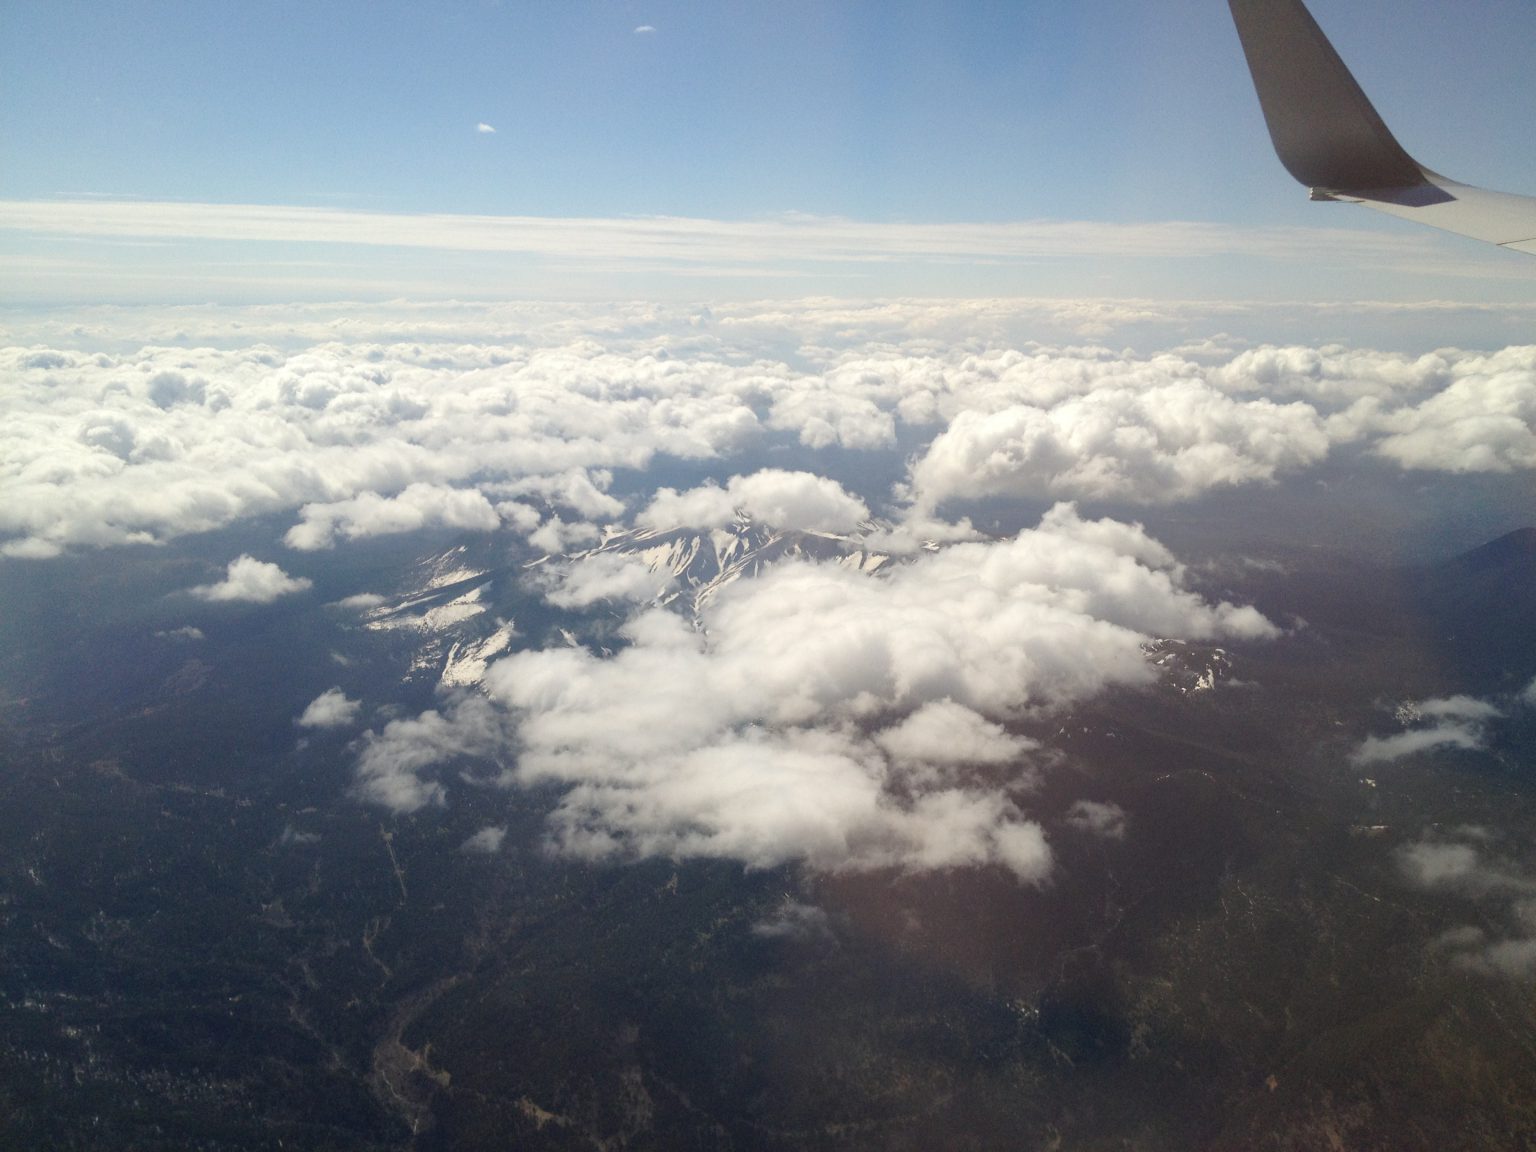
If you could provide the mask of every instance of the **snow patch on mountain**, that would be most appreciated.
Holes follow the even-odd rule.
[[[681,610],[695,618],[723,588],[742,578],[757,576],[774,563],[788,559],[805,559],[836,564],[847,569],[872,573],[890,563],[890,555],[865,548],[859,535],[779,529],[739,514],[729,526],[701,530],[693,528],[609,530],[597,547],[569,557],[573,565],[603,555],[621,554],[637,558],[653,574],[670,578],[672,583],[661,591],[654,602]]]
[[[1171,638],[1156,638],[1141,645],[1141,649],[1149,664],[1157,669],[1161,680],[1183,694],[1195,694],[1212,690],[1222,683],[1231,681],[1232,667],[1230,657],[1223,648]]]
[[[496,657],[508,650],[517,633],[512,621],[505,621],[489,636],[481,640],[455,642],[448,652],[439,683],[440,687],[468,687],[482,682],[489,664]]]
[[[487,611],[487,607],[480,602],[484,587],[478,586],[446,602],[419,611],[411,611],[422,602],[412,601],[400,606],[377,609],[364,626],[374,631],[393,630],[417,631],[425,634],[440,633]]]

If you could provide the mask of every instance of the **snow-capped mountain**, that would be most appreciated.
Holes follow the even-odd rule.
[[[1231,659],[1224,649],[1210,645],[1169,638],[1157,638],[1140,646],[1148,662],[1158,670],[1162,681],[1184,694],[1208,691],[1231,679],[1232,669]]]
[[[548,606],[505,598],[520,596],[518,580],[497,580],[504,573],[459,547],[421,559],[402,593],[363,609],[363,626],[371,632],[409,636],[414,642],[407,679],[427,678],[441,687],[469,687],[479,683],[491,661],[511,650],[519,634],[513,616],[543,615]],[[544,556],[524,568],[576,565],[599,555],[614,554],[640,558],[652,573],[672,579],[656,601],[699,622],[700,614],[721,589],[743,578],[754,578],[775,563],[799,558],[834,564],[872,575],[901,560],[866,546],[864,533],[847,535],[776,528],[741,514],[729,526],[711,529],[611,528],[596,547],[562,556]],[[1160,680],[1181,694],[1203,693],[1232,678],[1231,657],[1220,647],[1159,637],[1142,645],[1146,660],[1158,670]],[[591,642],[580,616],[564,618],[550,618],[552,642],[581,646]]]
[[[403,634],[420,638],[411,656],[407,679],[434,677],[440,686],[469,686],[479,681],[491,659],[508,649],[516,633],[512,620],[498,614],[490,600],[495,572],[472,562],[466,547],[461,546],[427,557],[417,564],[405,592],[362,609],[363,626],[371,632]]]
[[[713,529],[678,528],[666,530],[643,528],[611,531],[596,547],[568,558],[573,561],[604,553],[618,553],[640,557],[654,573],[671,575],[676,582],[658,601],[696,616],[720,589],[741,578],[756,576],[771,564],[789,558],[803,558],[834,563],[871,574],[892,562],[890,555],[865,548],[861,536],[778,529],[739,515],[730,526]]]

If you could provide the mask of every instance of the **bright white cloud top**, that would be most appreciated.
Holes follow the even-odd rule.
[[[354,723],[361,709],[361,701],[349,699],[341,688],[335,687],[323,693],[309,704],[296,721],[297,725],[304,728],[325,729],[342,728]]]
[[[904,494],[844,491],[830,478],[771,468],[683,490],[664,488],[639,509],[644,523],[716,522],[736,510],[828,531],[846,531],[870,514],[901,520],[982,496],[1159,504],[1299,475],[1346,450],[1407,470],[1498,474],[1536,469],[1536,347],[1477,353],[1444,350],[1422,357],[1339,348],[1267,347],[1214,357],[1204,352],[1140,355],[1094,347],[935,340],[948,330],[994,329],[1007,311],[988,301],[860,309],[824,302],[654,316],[601,309],[548,309],[510,338],[486,340],[487,321],[470,313],[427,321],[430,338],[391,339],[392,324],[364,316],[317,325],[292,348],[239,341],[238,313],[217,315],[201,346],[150,345],[105,351],[68,343],[0,348],[0,384],[8,418],[0,432],[0,546],[10,555],[49,555],[68,548],[159,542],[269,513],[295,512],[289,547],[320,550],[342,540],[432,526],[541,532],[551,551],[592,539],[588,525],[622,518],[626,506],[606,492],[615,471],[643,472],[659,460],[715,462],[780,444],[872,454],[915,444]],[[1103,310],[1081,314],[1084,324],[1105,323]],[[270,333],[292,343],[296,333],[277,324]],[[261,334],[263,311],[242,316]]]
[[[212,602],[245,602],[267,604],[285,596],[307,590],[313,584],[308,578],[288,576],[277,564],[257,560],[248,554],[240,556],[229,563],[226,578],[219,583],[197,586],[189,589],[190,594],[200,599]]]
[[[713,528],[727,525],[740,513],[785,529],[828,533],[852,532],[871,516],[868,506],[833,480],[809,473],[767,469],[745,476],[732,476],[724,486],[709,484],[681,492],[671,488],[661,488],[649,504],[635,518],[639,525],[659,529],[678,527]]]

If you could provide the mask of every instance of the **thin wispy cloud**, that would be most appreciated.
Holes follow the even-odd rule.
[[[491,125],[483,121],[476,124],[476,132],[480,134],[496,134],[496,129]]]
[[[0,230],[97,238],[136,238],[332,244],[513,253],[580,261],[658,261],[679,265],[725,261],[750,266],[856,264],[880,265],[912,261],[947,264],[1014,262],[1068,257],[1179,258],[1236,255],[1283,260],[1314,259],[1320,247],[1339,257],[1385,267],[1433,261],[1441,271],[1454,272],[1458,262],[1445,259],[1436,239],[1414,239],[1363,230],[1280,227],[1259,229],[1181,221],[1133,223],[1057,220],[986,222],[885,222],[800,214],[741,220],[664,216],[608,217],[555,217],[381,213],[295,206],[156,202],[0,201]]]
[[[643,35],[654,34],[656,30],[655,27],[648,24],[637,26],[634,30],[634,35]]]

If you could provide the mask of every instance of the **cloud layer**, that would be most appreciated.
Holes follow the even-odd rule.
[[[298,348],[238,342],[246,327],[265,334],[260,311],[225,329],[220,346],[154,346],[111,352],[40,346],[0,348],[0,386],[8,417],[0,433],[0,548],[14,556],[48,556],[66,548],[156,542],[275,512],[294,513],[289,547],[321,549],[357,537],[435,525],[486,531],[505,525],[556,551],[595,538],[595,525],[639,514],[645,523],[718,521],[731,510],[842,532],[867,515],[920,519],[979,496],[1159,503],[1195,500],[1208,491],[1298,476],[1345,447],[1401,469],[1496,473],[1536,468],[1536,348],[1413,357],[1349,349],[1267,348],[1231,353],[1204,346],[1153,356],[965,337],[964,330],[999,331],[1005,311],[977,302],[857,308],[823,302],[670,315],[529,308],[514,339],[463,341],[447,317],[430,339],[388,340],[389,320],[350,319],[316,327]],[[606,492],[615,474],[645,471],[661,460],[713,463],[793,447],[796,451],[901,452],[912,460],[902,493],[847,491],[825,477],[773,467],[625,503]]]

